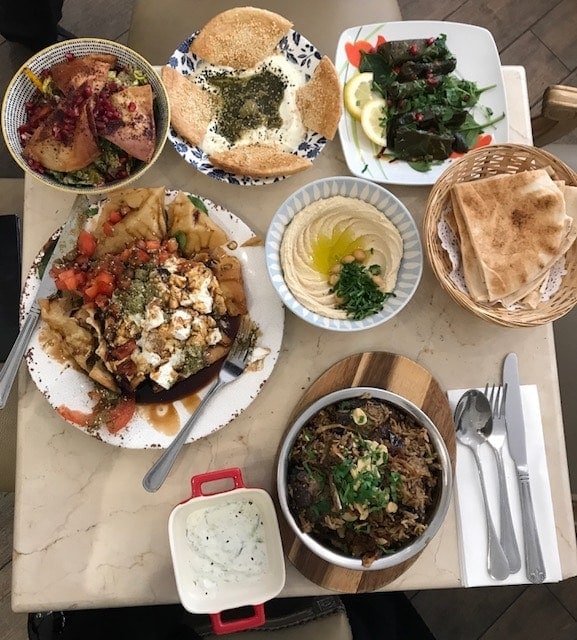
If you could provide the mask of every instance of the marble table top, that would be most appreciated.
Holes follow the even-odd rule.
[[[391,322],[343,340],[342,336],[313,327],[287,312],[282,352],[274,372],[254,402],[227,427],[185,449],[163,487],[155,495],[144,492],[141,483],[144,474],[158,455],[157,451],[120,449],[101,443],[61,420],[36,388],[24,366],[20,370],[12,602],[15,611],[29,611],[171,603],[178,601],[167,536],[167,517],[173,506],[190,495],[189,476],[211,469],[241,466],[247,484],[273,491],[275,454],[294,404],[310,383],[334,362],[355,352],[377,350],[402,353],[430,370],[444,389],[468,387],[499,378],[501,358],[511,350],[519,354],[522,383],[537,384],[541,405],[563,577],[577,575],[577,562],[552,325],[528,329],[503,328],[480,320],[456,305],[440,287],[427,263],[415,298]],[[163,185],[200,193],[238,214],[263,236],[276,207],[300,185],[326,175],[349,175],[337,140],[329,143],[310,171],[267,187],[247,188],[220,183],[190,169],[169,145],[142,181],[147,185]],[[410,570],[387,586],[386,590],[411,590],[461,586],[454,505],[441,529]],[[24,267],[29,266],[43,243],[65,218],[72,199],[29,178],[25,179]],[[532,143],[524,68],[504,67],[510,117],[511,142]],[[405,203],[420,226],[428,188],[390,186],[390,190]],[[323,590],[307,580],[287,561],[287,581],[281,596],[320,594]]]

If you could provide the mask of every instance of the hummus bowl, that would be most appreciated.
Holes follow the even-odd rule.
[[[293,313],[312,325],[335,331],[356,331],[374,327],[391,319],[405,307],[417,289],[423,270],[423,254],[417,224],[401,201],[383,187],[363,179],[343,176],[320,179],[301,187],[282,203],[272,220],[267,233],[265,246],[266,262],[270,279],[281,300]],[[381,291],[388,293],[380,309],[361,319],[352,318],[337,308],[326,268],[331,263],[342,259],[347,252],[360,249],[366,256],[366,264],[369,270],[374,262],[378,265]]]

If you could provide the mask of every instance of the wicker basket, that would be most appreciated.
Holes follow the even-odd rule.
[[[529,146],[514,144],[501,144],[488,146],[468,152],[463,158],[456,162],[443,173],[433,187],[427,202],[423,225],[423,239],[430,264],[440,284],[456,302],[482,319],[509,327],[532,327],[542,325],[560,318],[570,311],[577,302],[577,241],[566,254],[566,272],[559,289],[548,301],[542,303],[535,309],[508,310],[498,304],[491,306],[475,302],[466,294],[459,290],[449,277],[452,267],[448,254],[442,246],[438,233],[438,224],[443,214],[451,208],[450,190],[453,184],[506,173],[513,174],[523,171],[551,167],[557,179],[563,180],[568,184],[577,186],[577,173],[560,160],[546,151]]]

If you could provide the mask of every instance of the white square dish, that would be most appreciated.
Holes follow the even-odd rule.
[[[168,525],[169,540],[177,588],[182,605],[188,612],[210,614],[215,631],[221,626],[220,613],[225,610],[252,605],[255,609],[254,621],[264,622],[263,603],[277,596],[285,584],[285,564],[278,522],[273,502],[269,494],[260,488],[245,488],[240,470],[235,468],[216,471],[194,476],[192,480],[193,494],[190,499],[176,506],[170,514]],[[202,493],[201,484],[228,478],[234,479],[235,488],[217,493]],[[260,554],[260,561],[253,552]]]
[[[454,74],[461,78],[478,83],[478,87],[495,86],[481,95],[480,104],[489,109],[497,116],[503,113],[505,117],[496,124],[488,128],[484,133],[491,134],[493,143],[508,143],[508,129],[506,101],[499,54],[492,35],[488,30],[474,25],[437,21],[403,21],[356,26],[345,30],[340,36],[335,57],[335,63],[342,86],[359,71],[350,61],[346,50],[356,43],[363,41],[375,46],[380,35],[387,41],[434,37],[445,33],[448,48],[456,58],[457,64]],[[339,133],[347,166],[353,175],[381,183],[412,185],[432,185],[454,159],[449,159],[433,166],[426,172],[416,171],[407,162],[400,160],[390,161],[375,157],[380,149],[365,136],[359,123],[345,109],[339,124]],[[476,106],[471,113],[475,115]]]

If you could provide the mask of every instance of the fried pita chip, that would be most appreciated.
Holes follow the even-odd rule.
[[[164,210],[164,203],[165,191],[163,187],[153,188],[132,189],[116,192],[110,196],[104,204],[93,233],[96,239],[96,246],[95,257],[99,258],[109,253],[117,253],[136,240],[162,240],[166,234],[166,222]],[[111,226],[108,222],[111,212],[120,212],[123,217],[120,221]]]
[[[120,114],[121,122],[114,120],[110,121],[109,127],[100,133],[102,137],[113,143],[130,155],[141,161],[148,162],[152,159],[156,144],[156,130],[153,109],[153,92],[151,86],[147,85],[129,87],[110,95],[110,102]]]
[[[103,87],[107,80],[109,70],[116,64],[116,56],[112,54],[95,54],[97,53],[74,58],[70,60],[66,60],[51,67],[50,74],[57,87],[65,94],[72,90],[76,89],[85,82],[88,82],[95,92],[100,91]]]
[[[196,206],[185,193],[179,191],[175,198],[167,207],[168,219],[168,232],[170,236],[174,236],[179,232],[183,233],[186,241],[180,249],[185,257],[191,257],[203,250],[211,250],[226,243],[229,239],[223,229],[214,223],[210,217]]]
[[[100,150],[95,136],[92,130],[88,113],[88,102],[80,105],[80,113],[75,125],[74,130],[64,136],[56,137],[56,132],[62,128],[65,115],[65,109],[56,109],[34,132],[23,151],[23,156],[28,160],[33,160],[41,164],[48,169],[61,172],[72,172],[84,168],[96,160],[100,155]],[[84,87],[80,87],[76,92],[82,92]]]

